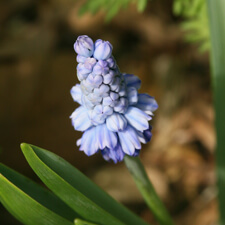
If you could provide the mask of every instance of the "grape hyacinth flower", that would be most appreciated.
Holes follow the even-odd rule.
[[[99,152],[103,155],[104,159],[108,161],[112,160],[116,163],[123,160],[125,154],[136,157],[138,156],[141,148],[141,143],[146,143],[150,141],[151,137],[151,127],[148,122],[152,119],[153,113],[158,107],[157,103],[154,98],[147,94],[139,94],[138,89],[140,88],[141,82],[139,78],[132,74],[121,73],[112,54],[112,46],[108,41],[98,40],[94,43],[91,38],[86,35],[83,35],[78,37],[74,45],[74,49],[77,54],[77,75],[80,83],[72,87],[71,94],[74,101],[78,102],[81,106],[76,109],[70,117],[75,130],[84,132],[82,136],[77,142],[79,149],[89,156]]]

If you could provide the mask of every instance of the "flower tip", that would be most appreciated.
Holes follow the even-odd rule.
[[[102,39],[98,39],[95,43],[94,57],[98,60],[105,60],[111,57],[113,47],[112,46],[110,43],[111,42],[100,40]]]
[[[74,49],[77,54],[84,57],[89,57],[93,55],[94,48],[94,44],[91,38],[86,35],[83,35],[79,36],[74,44]]]
[[[28,144],[24,143],[21,143],[20,146],[22,148],[23,148]]]

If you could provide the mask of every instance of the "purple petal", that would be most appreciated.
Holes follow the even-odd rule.
[[[99,87],[94,89],[94,94],[98,95],[96,96],[104,97],[108,96],[109,88],[109,86],[104,84],[101,84]]]
[[[110,94],[111,99],[113,100],[117,100],[119,98],[119,94],[111,91]]]
[[[111,57],[107,59],[108,64],[110,68],[115,68],[116,67],[116,63],[114,58],[112,57]]]
[[[101,100],[102,102],[102,97],[101,96],[97,96],[92,93],[90,93],[87,95],[87,99],[95,105],[100,104]]]
[[[103,142],[103,146],[105,147],[112,148],[112,149],[116,147],[118,141],[116,133],[113,132],[109,130],[108,129],[105,123],[103,126],[102,124],[102,130]]]
[[[117,101],[119,102],[114,106],[114,111],[121,113],[123,113],[127,110],[128,104],[128,100],[125,98],[121,98]]]
[[[108,106],[104,106],[103,109],[103,113],[108,116],[109,114],[110,116],[113,112],[113,111],[112,107]]]
[[[82,138],[81,138],[77,140],[76,145],[79,146],[81,145],[81,142]]]
[[[92,110],[89,114],[91,122],[95,125],[99,125],[104,123],[106,118],[106,115],[105,115],[101,113],[99,113],[94,110]],[[96,105],[95,108],[97,107]]]
[[[98,60],[104,60],[108,59],[111,55],[112,51],[112,46],[108,41],[104,41],[99,39],[99,40],[96,41],[95,44],[94,57]]]
[[[150,126],[148,127],[150,128],[142,132],[138,131],[136,131],[138,135],[138,137],[140,141],[140,142],[145,144],[151,140],[152,135],[151,131],[152,127]]]
[[[111,82],[113,79],[115,75],[115,72],[112,70],[111,69],[108,73],[103,76],[103,82],[106,84],[112,83]]]
[[[143,133],[145,140],[148,142],[151,140],[152,134],[151,132],[152,128],[150,125],[149,129],[145,130]]]
[[[84,81],[87,77],[88,76],[88,72],[87,74],[83,74],[77,71],[77,77],[80,82]]]
[[[93,87],[97,88],[102,84],[103,78],[101,75],[94,76],[91,74],[90,73],[86,80],[88,85],[92,86]]]
[[[141,110],[135,107],[129,107],[126,113],[125,112],[125,116],[129,123],[130,124],[138,130],[142,132],[147,129],[149,128],[148,120],[152,119],[151,118],[151,117]]]
[[[115,164],[116,163],[119,162],[123,160],[125,154],[124,153],[122,150],[121,146],[120,145],[119,143],[114,149],[105,148],[105,149],[101,151],[102,154],[104,159],[107,161],[113,160]]]
[[[77,55],[76,59],[78,63],[84,63],[87,58],[88,57],[80,56],[82,55]]]
[[[83,105],[87,108],[89,109],[93,109],[95,105],[94,104],[94,103],[90,101],[87,97],[88,96],[83,95],[82,96],[81,100],[82,104]]]
[[[126,87],[125,83],[123,83],[120,85],[119,96],[121,96],[122,97],[126,95],[127,93]]]
[[[133,155],[135,151],[135,149],[141,149],[141,145],[136,132],[135,129],[128,125],[127,125],[126,129],[120,132],[118,132],[119,140],[122,148],[124,152],[125,153],[129,155]]]
[[[84,63],[85,68],[89,70],[90,72],[88,73],[92,72],[94,65],[95,67],[96,62],[97,62],[95,58],[87,58]]]
[[[92,92],[94,88],[93,86],[89,85],[87,81],[85,80],[84,79],[81,83],[81,88],[82,92],[86,95]]]
[[[74,49],[77,54],[85,57],[89,57],[92,56],[94,49],[94,44],[91,38],[90,38],[86,35],[81,35],[83,36],[79,36],[74,44]]]
[[[77,85],[73,86],[70,92],[72,97],[74,101],[79,103],[80,105],[81,103],[82,92],[81,89],[80,84],[75,84]]]
[[[95,74],[100,75],[106,75],[109,71],[108,63],[106,62],[107,61],[99,60],[97,64],[94,66],[93,71]]]
[[[86,155],[90,156],[91,155],[95,154],[99,149],[97,147],[94,143],[95,143],[95,139],[96,129],[97,128],[93,127],[85,131],[83,135],[82,136],[81,140],[80,151],[84,151]]]
[[[158,105],[155,99],[149,95],[147,94],[138,94],[138,101],[136,105],[134,106],[137,107],[142,110],[146,113],[150,115],[153,115],[152,111],[153,113],[158,107]]]
[[[83,151],[89,156],[94,154],[100,149],[102,150],[106,148],[110,148],[114,149],[116,147],[117,143],[117,138],[116,134],[110,131],[108,131],[105,124],[101,125],[99,125],[91,128],[85,131],[81,139],[80,144],[80,150]]]
[[[94,147],[98,149],[102,149],[106,148],[104,146],[104,140],[102,134],[102,129],[104,125],[99,125],[95,127],[95,142],[93,144],[96,146]]]
[[[81,131],[85,131],[87,129],[92,126],[92,124],[89,118],[87,109],[82,106],[79,107],[74,111],[70,117],[72,120],[72,125],[74,126],[75,130]]]
[[[133,155],[131,156],[133,157],[137,157],[140,153],[140,149],[136,149]]]
[[[106,119],[106,124],[108,129],[114,132],[121,131],[122,131],[126,128],[127,124],[127,121],[125,117],[121,114],[117,113],[114,113]]]
[[[136,76],[132,74],[123,74],[125,79],[125,81],[127,85],[127,87],[136,87],[134,88],[139,89],[141,85],[141,80]]]
[[[90,68],[85,67],[85,64],[83,63],[79,63],[77,66],[77,72],[81,75],[86,75],[86,76],[93,70],[88,69]]]
[[[120,79],[117,75],[117,77],[115,77],[111,85],[110,84],[110,89],[113,91],[118,91],[120,87]]]
[[[129,87],[127,92],[129,105],[133,105],[137,103],[138,99],[138,93],[136,88],[134,87]]]
[[[103,104],[104,106],[108,106],[112,104],[113,100],[108,96],[109,97],[104,97],[103,100]]]

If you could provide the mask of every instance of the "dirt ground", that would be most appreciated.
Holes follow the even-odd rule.
[[[208,53],[199,53],[197,45],[185,43],[183,39],[184,35],[178,26],[181,19],[172,15],[172,1],[151,1],[144,13],[138,14],[135,5],[131,5],[128,10],[121,11],[110,23],[104,23],[104,11],[93,16],[88,13],[81,17],[77,15],[78,10],[83,1],[65,0],[32,1],[26,0],[20,1],[0,1],[0,8],[0,156],[3,163],[39,182],[36,176],[29,167],[23,156],[19,146],[21,142],[26,142],[48,149],[64,158],[82,171],[119,201],[127,206],[148,222],[157,224],[137,190],[123,163],[115,165],[104,161],[100,155],[89,157],[78,151],[76,141],[82,134],[73,130],[69,116],[77,106],[73,101],[70,95],[70,89],[78,81],[76,77],[76,55],[73,49],[73,44],[78,35],[87,34],[95,40],[99,38],[110,41],[114,47],[113,52],[121,71],[138,75],[142,80],[141,92],[147,92],[158,100],[159,107],[151,124],[153,128],[153,137],[150,144],[143,146],[140,157],[157,191],[171,213],[177,225],[216,225],[218,217],[216,195],[214,159],[215,139],[214,122]],[[20,224],[7,212],[0,205],[0,224],[5,225],[13,225]]]

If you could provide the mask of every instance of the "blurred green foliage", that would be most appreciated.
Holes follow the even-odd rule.
[[[199,50],[202,52],[206,51],[210,49],[209,30],[208,22],[207,9],[206,1],[204,0],[174,0],[173,7],[173,13],[178,16],[182,16],[185,20],[181,23],[181,28],[186,32],[185,39],[186,41],[191,42],[195,42],[199,43]]]
[[[206,51],[210,49],[209,30],[208,25],[207,8],[205,0],[174,0],[173,5],[173,12],[176,16],[180,16],[184,18],[184,20],[181,24],[182,31],[185,31],[185,40],[189,42],[194,42],[199,44],[199,50],[202,52]],[[87,0],[81,7],[79,13],[81,15],[88,12],[95,14],[102,10],[106,12],[105,19],[108,23],[112,18],[116,16],[118,12],[122,9],[126,9],[130,4],[135,3],[139,12],[143,12],[147,6],[148,0]]]
[[[125,9],[132,3],[136,3],[137,7],[137,9],[139,12],[143,12],[146,7],[148,0],[87,0],[80,9],[79,13],[82,15],[87,12],[91,12],[93,14],[97,13],[98,11],[103,10],[106,12],[106,16],[105,18],[106,22],[109,22],[121,9]]]

